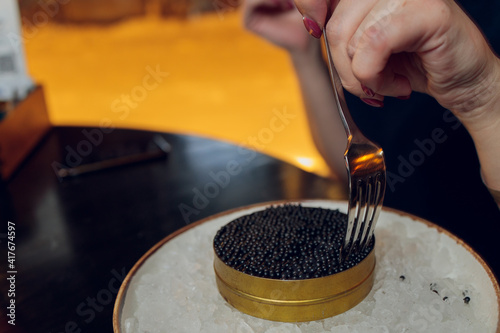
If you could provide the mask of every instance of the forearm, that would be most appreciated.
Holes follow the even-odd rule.
[[[334,174],[345,184],[347,184],[347,173],[343,156],[345,151],[347,141],[345,131],[342,125],[340,117],[338,113],[327,68],[323,60],[319,40],[314,49],[304,53],[291,54],[291,59],[297,75],[300,86],[312,137],[317,148]]]
[[[491,124],[488,128],[479,133],[471,131],[471,135],[474,141],[481,166],[481,173],[484,183],[488,188],[499,206],[500,208],[500,112],[495,112],[497,116],[495,122]],[[498,103],[496,110],[500,110],[500,103]]]

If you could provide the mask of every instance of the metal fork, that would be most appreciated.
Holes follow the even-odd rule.
[[[365,137],[354,122],[350,114],[346,103],[340,78],[335,68],[330,50],[325,27],[322,34],[328,59],[328,64],[336,102],[348,139],[346,150],[344,156],[349,177],[348,223],[343,246],[340,252],[340,260],[344,261],[353,253],[357,253],[364,250],[371,241],[384,198],[386,183],[386,169],[384,155],[382,148]]]

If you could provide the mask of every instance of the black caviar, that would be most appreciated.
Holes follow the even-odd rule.
[[[216,255],[227,265],[246,274],[264,278],[291,280],[316,278],[331,275],[355,266],[367,256],[373,248],[373,240],[365,250],[358,254],[353,254],[345,261],[340,264],[339,255],[347,224],[347,215],[337,210],[301,206],[288,204],[268,208],[236,219],[221,228],[215,236],[213,245]]]

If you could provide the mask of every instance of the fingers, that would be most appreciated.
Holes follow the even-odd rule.
[[[432,42],[425,44],[431,40],[428,32],[437,31],[436,22],[443,22],[443,10],[447,7],[443,6],[440,10],[422,11],[421,3],[409,1],[405,3],[394,0],[378,2],[360,24],[347,45],[348,55],[352,60],[351,69],[355,77],[365,86],[380,94],[388,96],[407,96],[411,94],[412,86],[411,78],[416,76],[408,71],[411,60],[405,55],[411,52],[425,52],[439,45]],[[415,82],[417,86],[421,82]],[[435,16],[437,11],[439,17]]]
[[[353,73],[351,59],[348,53],[348,46],[350,39],[355,33],[357,28],[375,5],[377,0],[366,0],[362,1],[350,0],[344,0],[339,3],[327,24],[326,31],[326,37],[328,39],[335,65],[341,79],[343,87],[352,93],[362,98],[368,98],[382,101],[384,97],[371,91],[363,88],[359,81]]]
[[[328,22],[326,31],[334,61],[345,88],[352,93],[360,97],[368,104],[375,106],[380,106],[384,96],[398,97],[403,99],[408,98],[412,90],[425,91],[426,87],[425,79],[415,63],[416,58],[409,55],[411,53],[425,52],[439,46],[439,40],[434,33],[445,29],[439,25],[446,21],[446,10],[449,9],[445,2],[421,0],[417,1],[389,0],[367,0],[363,1],[347,0],[341,0],[332,15]]]
[[[383,106],[384,95],[398,97],[411,95],[411,86],[403,71],[395,73],[393,68],[385,68],[392,51],[385,49],[381,52],[384,46],[376,44],[376,40],[371,43],[364,39],[369,35],[364,31],[376,22],[392,13],[387,7],[392,8],[399,0],[366,0],[362,1],[350,0],[334,1],[320,0],[295,0],[298,9],[304,16],[304,24],[311,35],[317,38],[321,36],[323,26],[326,24],[326,31],[335,65],[341,79],[343,87],[352,93],[360,97],[368,104],[374,106]],[[371,48],[375,43],[375,48],[367,51],[372,53],[365,56],[357,47]],[[366,56],[372,57],[369,61],[363,62]],[[369,68],[376,63],[377,67]]]
[[[328,0],[294,0],[295,4],[300,12],[304,18],[304,24],[306,28],[310,34],[317,38],[321,37],[323,27],[324,27],[327,20],[328,9],[330,1]]]
[[[428,93],[445,101],[442,86],[449,87],[450,83],[457,80],[459,65],[465,66],[465,58],[471,63],[476,63],[474,55],[479,52],[470,44],[474,39],[470,21],[455,2],[444,0],[331,0],[294,0],[303,15],[306,28],[314,37],[319,37],[322,28],[326,23],[326,32],[335,64],[345,88],[371,105],[379,106],[384,96],[390,96],[407,99],[413,90]],[[330,20],[328,12],[333,12]]]

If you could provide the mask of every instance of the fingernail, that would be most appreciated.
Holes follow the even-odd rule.
[[[395,97],[398,99],[402,100],[406,100],[410,99],[411,95],[406,95],[408,96],[401,96]]]
[[[361,85],[361,87],[363,91],[366,95],[370,97],[374,97],[375,95],[375,93],[369,88],[363,85]]]
[[[361,98],[362,101],[367,104],[374,107],[383,107],[384,105],[383,101],[381,101],[374,99],[369,99]]]
[[[305,26],[309,33],[311,35],[316,38],[320,38],[322,34],[322,31],[319,26],[316,22],[306,17],[303,17],[303,21]]]

